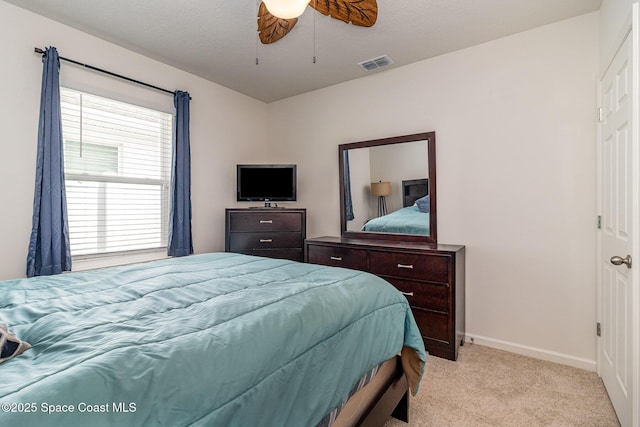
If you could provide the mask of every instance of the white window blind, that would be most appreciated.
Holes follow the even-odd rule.
[[[83,255],[111,254],[117,252],[161,248],[167,246],[172,128],[173,117],[169,114],[61,87],[61,103],[64,146],[65,176],[71,251],[72,256]]]

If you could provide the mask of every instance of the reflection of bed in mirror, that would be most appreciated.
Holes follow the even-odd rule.
[[[395,211],[383,216],[371,219],[362,227],[361,231],[392,233],[398,233],[420,235],[429,235],[429,229],[428,188],[428,179],[416,179],[412,180],[402,180],[402,187],[403,207]],[[416,201],[425,197],[426,207],[424,202],[417,206]]]

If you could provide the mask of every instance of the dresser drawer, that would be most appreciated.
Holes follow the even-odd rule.
[[[283,232],[279,233],[265,232],[253,232],[247,233],[237,232],[229,234],[229,252],[238,252],[253,249],[259,250],[266,249],[289,248],[301,248],[303,239],[301,232]]]
[[[253,212],[233,212],[229,217],[229,231],[301,231],[303,224],[302,216],[300,213],[277,210],[273,212],[261,212],[257,211]]]
[[[449,315],[425,310],[418,308],[412,308],[412,312],[422,336],[425,338],[434,339],[446,343],[450,343]]]
[[[405,295],[411,307],[418,307],[442,312],[443,313],[449,313],[450,309],[449,293],[449,288],[445,285],[427,283],[414,281],[403,279],[392,278],[381,276],[396,287],[401,292]]]
[[[312,245],[307,245],[307,258],[309,263],[340,267],[366,271],[367,269],[367,251],[362,249],[353,249],[345,247],[339,247]]]
[[[403,278],[413,279],[444,283],[448,283],[449,279],[449,256],[417,254],[399,252],[381,251],[370,251],[370,271],[375,274]]]

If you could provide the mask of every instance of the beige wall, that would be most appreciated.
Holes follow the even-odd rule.
[[[194,248],[197,253],[224,249],[224,207],[235,205],[235,167],[237,163],[266,161],[266,146],[267,108],[265,104],[180,70],[176,69],[0,1],[0,28],[2,100],[0,104],[0,225],[0,280],[25,276],[27,250],[31,226],[42,66],[38,55],[33,52],[34,47],[55,46],[61,55],[94,65],[162,87],[189,91],[193,97],[191,107],[192,192]],[[173,112],[172,97],[62,63],[60,84],[116,98]]]
[[[271,158],[298,163],[301,192],[298,204],[308,209],[308,233],[310,237],[339,234],[337,144],[426,131],[437,131],[438,236],[441,243],[467,245],[466,333],[477,342],[595,370],[595,276],[596,100],[598,57],[598,16],[596,12],[470,48],[321,90],[269,104],[269,151]]]

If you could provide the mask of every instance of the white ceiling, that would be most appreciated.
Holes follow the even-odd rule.
[[[404,65],[600,9],[601,0],[378,0],[378,20],[372,28],[355,27],[325,16],[308,7],[293,30],[285,38],[271,45],[261,45],[256,37],[257,0],[5,0],[14,4],[235,90],[266,102],[273,101]],[[357,62],[388,54],[394,61],[393,65],[371,72],[364,71]],[[60,52],[65,56],[81,61],[70,52]],[[317,61],[313,64],[314,48]],[[256,55],[260,62],[256,67]]]

